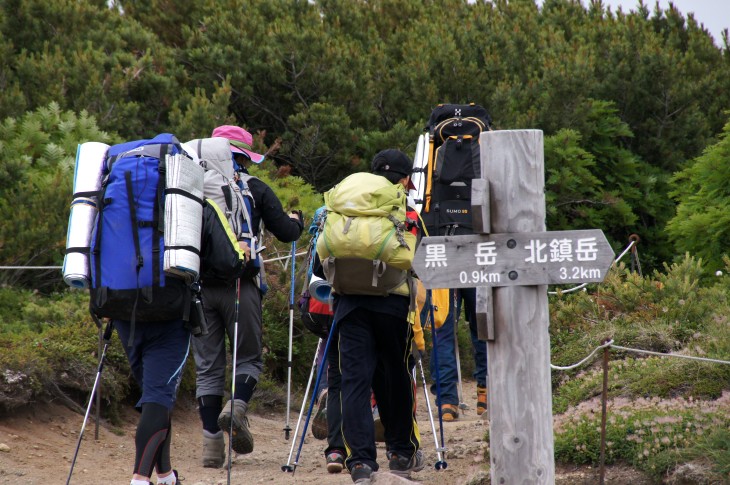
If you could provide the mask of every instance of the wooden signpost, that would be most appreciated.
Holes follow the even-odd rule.
[[[486,131],[480,137],[482,179],[474,179],[472,189],[472,210],[476,235],[429,237],[423,239],[417,250],[413,266],[426,288],[452,288],[477,287],[477,318],[480,338],[487,339],[490,434],[491,484],[553,484],[555,479],[550,368],[550,351],[547,284],[571,284],[602,281],[615,255],[601,230],[586,230],[545,232],[545,219],[543,134],[540,130]]]
[[[556,231],[551,232],[428,237],[422,239],[413,266],[426,288],[459,288],[485,286],[499,287],[503,286],[561,284],[602,281],[614,258],[614,253],[601,230]]]

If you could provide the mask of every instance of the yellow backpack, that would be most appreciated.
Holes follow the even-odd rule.
[[[406,229],[406,189],[399,184],[393,184],[384,177],[364,172],[350,175],[324,195],[327,214],[322,232],[317,240],[317,251],[327,278],[335,291],[342,294],[362,294],[385,295],[402,285],[406,280],[416,250],[416,236]]]

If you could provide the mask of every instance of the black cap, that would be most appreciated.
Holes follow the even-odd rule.
[[[413,163],[409,157],[404,153],[396,149],[385,149],[376,154],[371,165],[372,172],[393,172],[404,175],[404,177],[412,174],[413,167]]]

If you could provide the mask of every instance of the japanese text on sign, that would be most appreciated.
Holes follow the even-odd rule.
[[[578,261],[585,262],[597,260],[597,243],[595,237],[577,239],[574,249],[572,239],[553,239],[548,242],[543,242],[539,239],[530,239],[528,245],[524,247],[530,254],[523,260],[528,263],[567,262]],[[478,266],[493,265],[497,264],[498,255],[495,241],[478,243],[474,254],[475,262]],[[448,267],[446,244],[428,244],[426,250],[425,267]]]
[[[556,284],[575,282],[592,282],[602,281],[613,260],[614,253],[603,232],[597,229],[584,230],[560,231],[527,233],[424,237],[420,244],[412,264],[423,284],[430,288]]]

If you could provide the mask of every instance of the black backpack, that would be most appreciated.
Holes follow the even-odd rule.
[[[426,127],[429,133],[428,162],[425,168],[426,184],[421,214],[429,235],[464,234],[472,234],[471,195],[472,179],[481,177],[479,138],[480,132],[492,130],[492,120],[486,109],[473,103],[464,105],[458,104],[440,104],[432,111]]]

